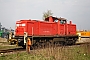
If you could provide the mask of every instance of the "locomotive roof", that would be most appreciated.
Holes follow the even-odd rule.
[[[59,18],[51,16],[54,20],[58,19],[56,20],[62,20],[66,21],[66,19],[64,18],[59,17],[61,18]],[[45,21],[49,20],[49,18],[50,16],[44,19],[47,20]]]

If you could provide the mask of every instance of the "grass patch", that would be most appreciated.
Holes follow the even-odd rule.
[[[16,54],[6,55],[1,56],[0,59],[1,60],[90,60],[90,52],[89,48],[90,50],[90,45],[82,45],[80,46],[69,46],[65,47],[67,46],[63,47],[59,47],[49,48],[43,49],[37,50],[39,49],[35,50],[34,50],[29,54],[25,52],[19,53],[21,52],[16,52]]]
[[[47,58],[41,55],[36,55],[28,54],[25,52],[23,53],[18,53],[10,55],[5,56],[1,56],[0,59],[1,60],[7,60],[5,59],[10,60],[53,60],[53,57],[51,57]]]

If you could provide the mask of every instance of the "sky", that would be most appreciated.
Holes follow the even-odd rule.
[[[33,19],[42,20],[43,11],[44,12],[48,11],[46,10],[51,10],[53,14],[53,16],[62,17],[66,18],[69,22],[69,20],[73,21],[71,22],[77,25],[77,29],[85,29],[90,30],[90,0],[0,0],[0,22],[2,23],[3,27],[10,28],[10,27],[14,29],[15,29],[15,25],[16,21],[20,20],[21,19]]]

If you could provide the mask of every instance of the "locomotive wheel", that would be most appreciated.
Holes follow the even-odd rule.
[[[33,49],[36,49],[45,48],[45,43],[39,42],[37,42],[33,47]]]
[[[73,39],[73,45],[75,45],[77,40],[78,39]]]
[[[65,44],[65,42],[63,40],[60,44],[60,46],[64,46]]]
[[[37,42],[33,45],[33,49],[38,49],[39,47],[39,42]]]
[[[23,48],[26,49],[26,45],[22,45]]]
[[[74,43],[74,41],[73,40],[70,40],[66,41],[66,44],[69,45],[73,45]]]
[[[41,46],[43,48],[45,48],[45,43],[42,43]]]
[[[50,42],[48,40],[45,45],[45,47],[49,48],[50,46]]]
[[[58,42],[54,42],[54,46],[57,47],[66,45],[65,44],[65,42],[63,41],[56,41]]]
[[[60,43],[59,42],[55,42],[55,47],[61,46],[60,45]]]
[[[38,49],[38,45],[36,43],[33,48],[34,49]]]

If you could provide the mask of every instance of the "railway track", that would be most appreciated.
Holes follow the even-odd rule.
[[[12,53],[20,52],[21,51],[25,51],[25,49],[21,48],[14,48],[12,49],[8,49],[0,50],[0,55],[1,57],[4,53],[4,55]]]

